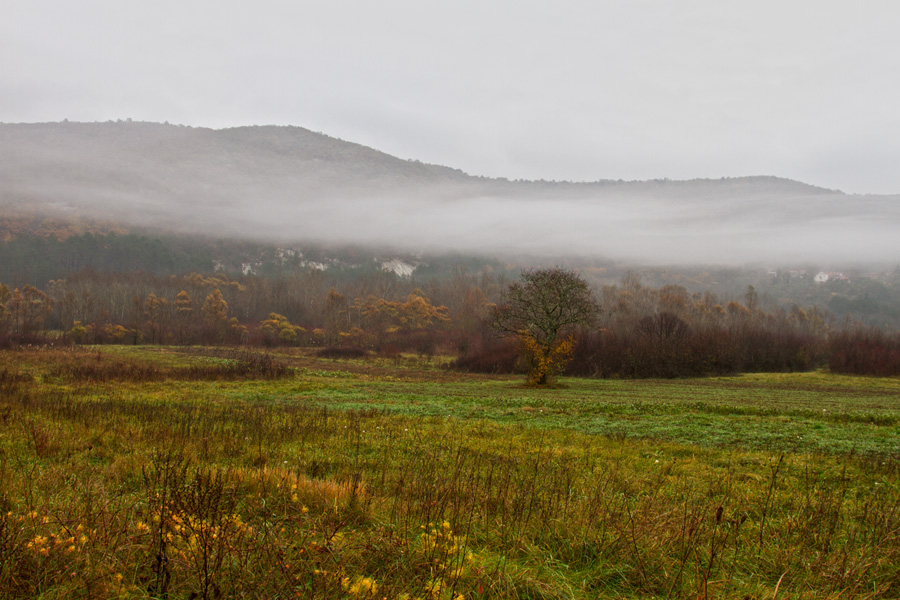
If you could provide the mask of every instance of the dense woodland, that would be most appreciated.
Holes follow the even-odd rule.
[[[80,219],[63,219],[0,211],[0,281],[12,288],[29,285],[43,289],[52,281],[79,275],[84,270],[118,274],[143,273],[158,276],[192,273],[215,273],[241,279],[245,274],[277,279],[303,278],[310,270],[327,270],[326,279],[339,290],[346,287],[349,291],[380,275],[382,262],[398,258],[416,267],[409,282],[399,277],[395,285],[409,289],[430,286],[434,280],[451,279],[459,268],[478,274],[486,267],[494,273],[513,280],[524,267],[561,265],[578,271],[596,289],[620,283],[628,272],[637,272],[646,286],[680,285],[692,293],[712,291],[725,303],[741,299],[750,285],[758,292],[763,309],[816,306],[842,320],[848,314],[851,319],[881,328],[900,328],[900,265],[883,264],[879,266],[849,265],[839,269],[831,265],[804,264],[791,266],[699,267],[652,267],[599,259],[547,258],[519,256],[499,258],[457,253],[421,255],[389,249],[258,242],[166,234],[154,230],[128,229],[116,224]],[[840,270],[842,277],[816,284],[813,277],[821,270]]]
[[[473,274],[460,267],[448,278],[428,280],[420,285],[382,270],[348,279],[343,274],[314,269],[280,277],[244,276],[234,279],[221,274],[155,275],[143,272],[111,273],[88,269],[51,282],[43,289],[29,285],[16,289],[0,283],[0,333],[5,345],[51,340],[65,344],[196,344],[315,347],[331,353],[397,355],[405,351],[429,358],[437,353],[457,356],[455,368],[486,372],[522,371],[520,347],[514,337],[500,336],[491,328],[492,312],[508,282],[505,275],[488,269]],[[752,285],[739,300],[723,301],[711,292],[691,293],[680,285],[644,286],[637,274],[629,274],[621,283],[594,290],[600,310],[596,321],[573,332],[576,345],[568,374],[601,377],[676,377],[763,371],[804,371],[828,365],[835,371],[882,375],[900,375],[900,335],[847,320],[840,320],[817,307],[765,308]]]

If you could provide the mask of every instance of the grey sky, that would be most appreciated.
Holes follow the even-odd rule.
[[[776,175],[853,193],[900,193],[900,4],[896,0],[834,1],[629,0],[532,2],[525,0],[431,2],[427,0],[233,1],[3,0],[0,27],[0,122],[135,119],[221,128],[249,124],[296,124],[397,155],[447,165],[475,174],[513,178],[591,180]]]

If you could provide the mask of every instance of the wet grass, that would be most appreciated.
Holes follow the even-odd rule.
[[[72,350],[35,349],[0,353],[0,596],[12,598],[551,598],[774,598],[812,598],[897,597],[900,593],[900,402],[897,379],[844,378],[821,373],[668,381],[564,380],[557,390],[528,389],[517,378],[468,376],[408,358],[402,363],[321,360],[300,351],[233,355],[228,350],[112,347]],[[269,377],[264,369],[229,377],[239,362],[279,365],[279,376]],[[97,364],[104,377],[86,376],[84,366]]]

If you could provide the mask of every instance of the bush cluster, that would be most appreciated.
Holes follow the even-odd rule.
[[[630,280],[623,287],[611,286],[602,289],[599,322],[575,332],[576,347],[565,374],[611,378],[669,378],[732,374],[746,372],[789,372],[804,371],[829,365],[837,372],[868,374],[897,374],[900,370],[900,338],[871,330],[848,331],[837,329],[829,316],[815,308],[808,310],[795,306],[788,311],[777,307],[765,310],[752,287],[741,301],[721,302],[713,294],[690,294],[678,285],[652,289]],[[461,357],[453,364],[457,369],[476,372],[499,373],[517,371],[518,349],[513,340],[491,337],[485,328],[462,344]]]
[[[835,334],[830,341],[830,352],[829,367],[832,372],[848,374],[883,376],[900,376],[900,335],[887,333],[873,328],[856,328]]]

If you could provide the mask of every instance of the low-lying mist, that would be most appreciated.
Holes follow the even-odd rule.
[[[60,124],[0,125],[0,203],[10,207],[94,217],[185,233],[236,237],[259,241],[304,242],[389,246],[419,251],[523,252],[547,255],[587,255],[660,264],[733,264],[759,262],[896,262],[900,248],[900,196],[854,196],[769,176],[719,180],[571,183],[509,181],[474,177],[446,168],[401,160],[367,148],[297,128],[269,127],[211,130],[142,123]]]

